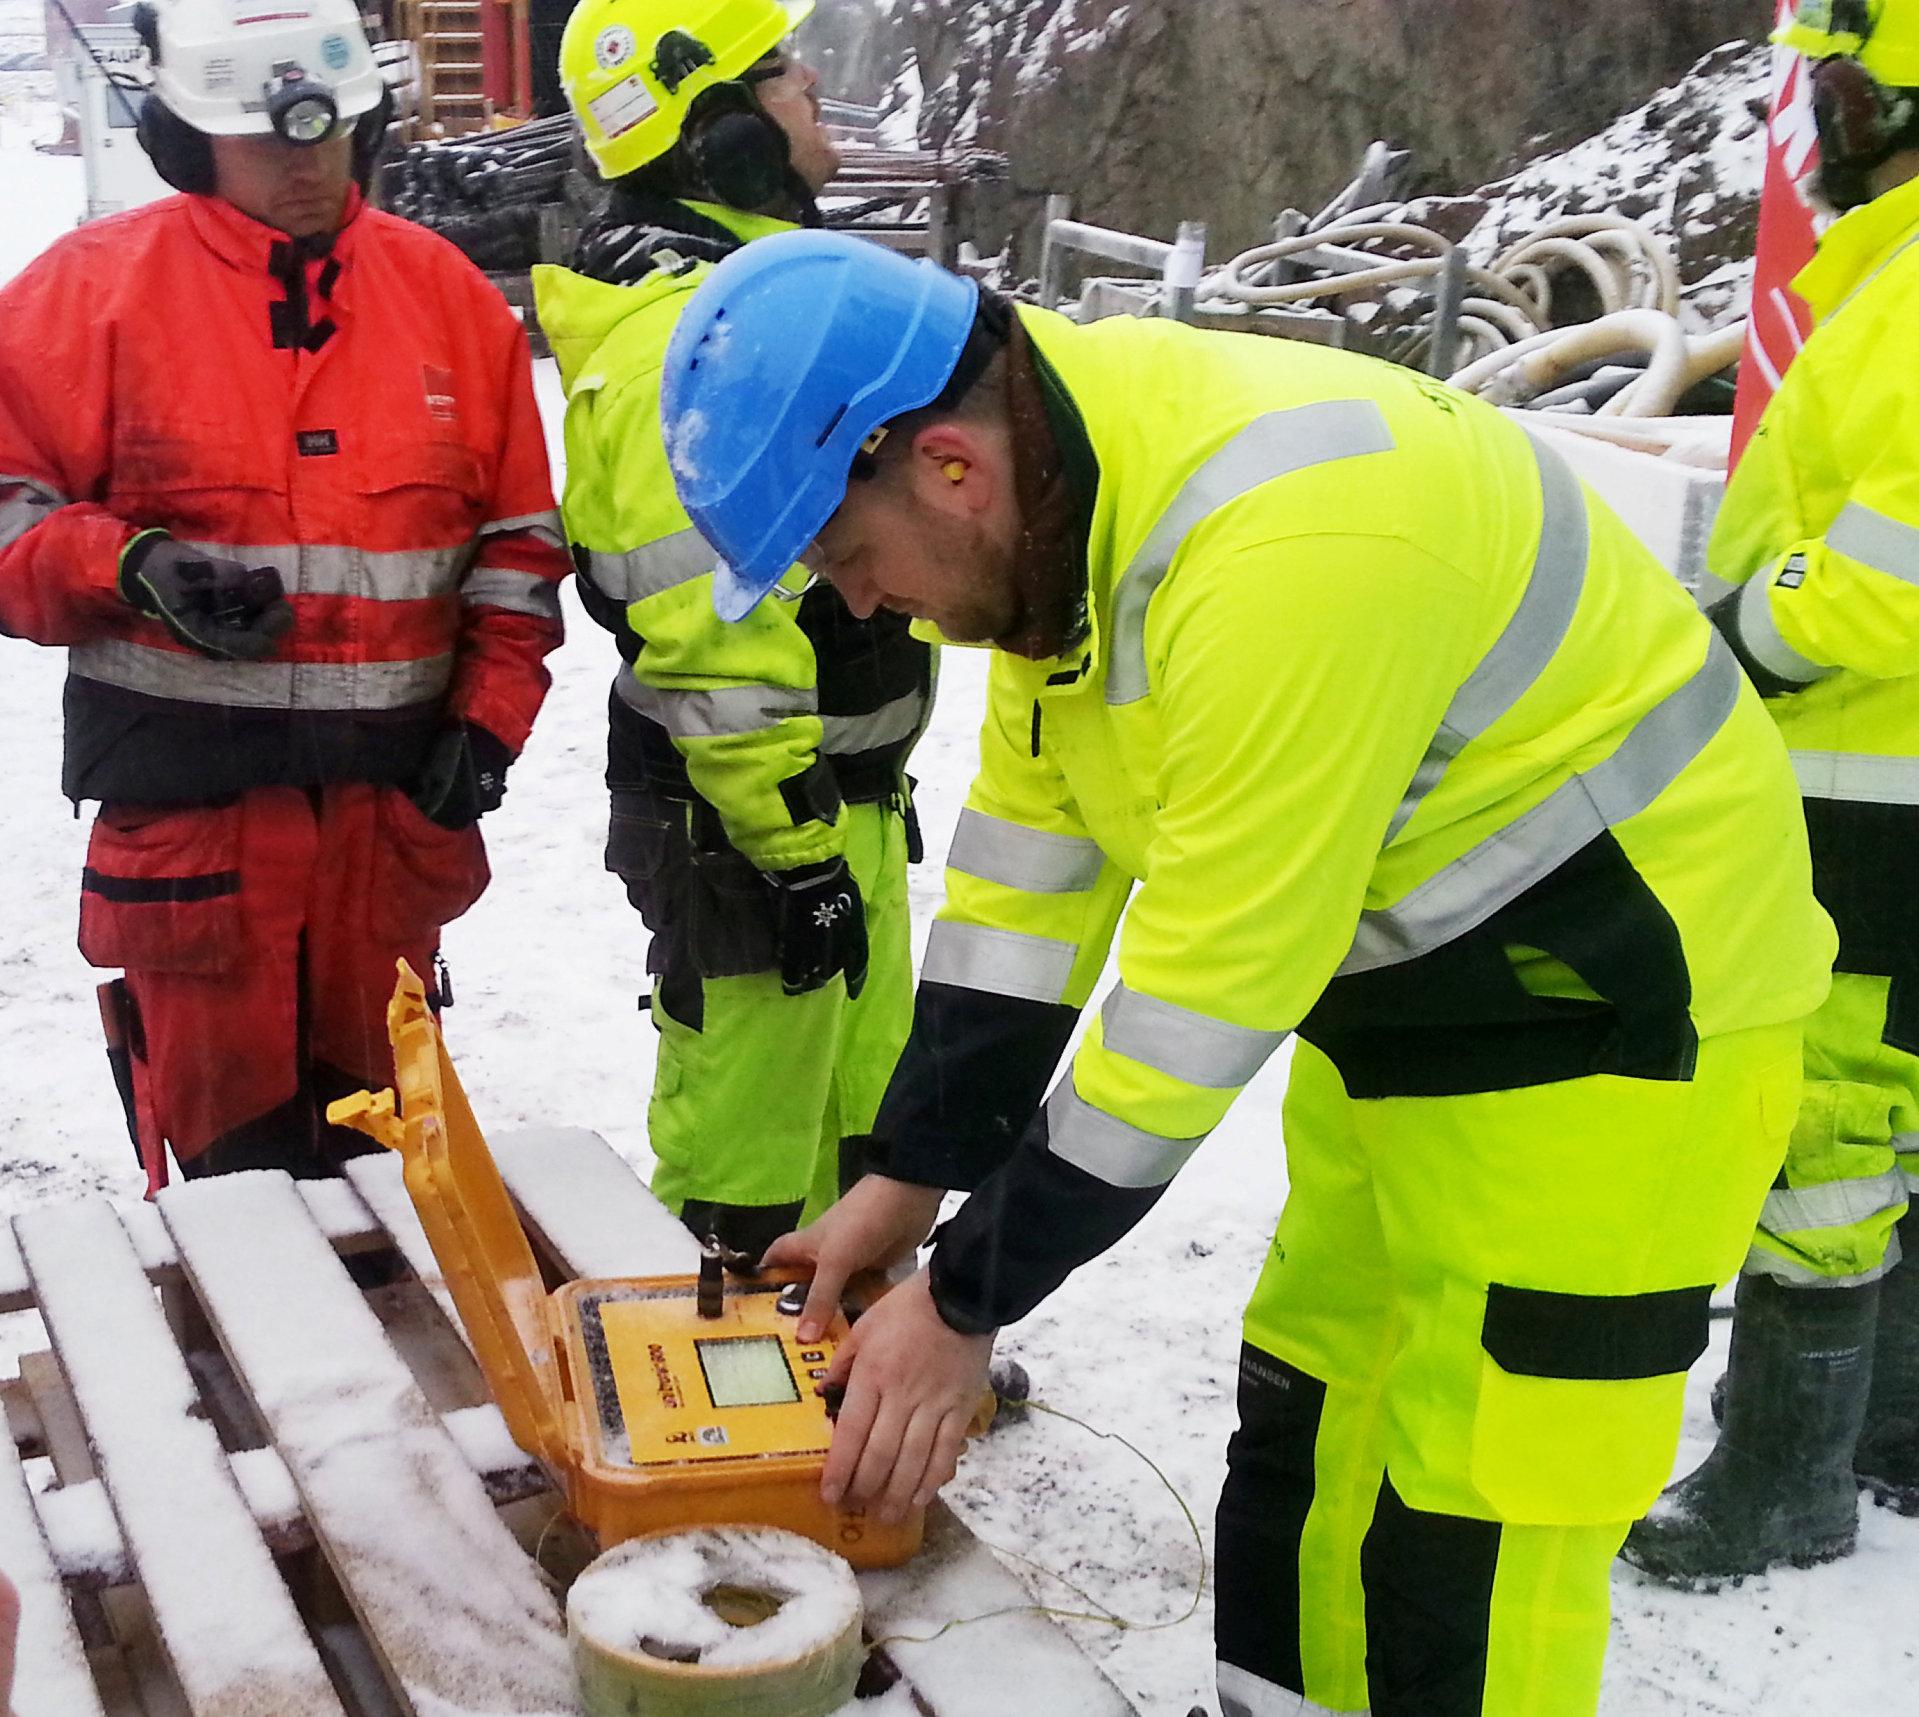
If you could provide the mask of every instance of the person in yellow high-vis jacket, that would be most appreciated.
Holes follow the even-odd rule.
[[[880,1167],[767,1261],[816,1267],[800,1335],[816,1329],[852,1269],[907,1261],[950,1187],[973,1189],[930,1259],[859,1321],[829,1380],[846,1385],[823,1491],[895,1515],[950,1477],[994,1335],[1144,1216],[1272,1051],[1298,1033],[1284,1126],[1292,1190],[1249,1311],[1218,1543],[1219,1690],[1226,1713],[1591,1713],[1598,1697],[1614,1551],[1671,1471],[1686,1370],[1704,1349],[1710,1289],[1737,1269],[1799,1098],[1800,1021],[1825,995],[1834,939],[1811,891],[1805,832],[1784,748],[1724,642],[1617,519],[1512,420],[1417,374],[1339,352],[1122,318],[1080,327],[846,238],[773,238],[722,263],[680,318],[662,389],[681,500],[742,583],[768,589],[797,551],[861,613],[894,612],[995,650],[979,773],[953,843],[908,1045],[874,1128]],[[1045,1088],[1104,966],[1122,909],[1117,982],[1049,1097]]]
[[[916,842],[904,765],[931,709],[933,653],[892,616],[855,620],[828,588],[764,606],[742,625],[728,626],[715,614],[716,564],[676,501],[657,422],[660,361],[679,310],[714,260],[755,239],[819,221],[814,199],[838,166],[820,117],[815,75],[784,44],[812,0],[582,0],[562,38],[561,76],[590,154],[611,186],[607,210],[582,236],[572,269],[536,269],[537,308],[567,389],[565,518],[588,611],[616,635],[622,659],[610,699],[608,860],[650,928],[651,1018],[662,1036],[648,1118],[657,1193],[698,1233],[746,1255],[830,1202],[872,1117],[908,1029],[912,999],[905,866]]]
[[[1627,1541],[1626,1558],[1654,1575],[1688,1585],[1846,1554],[1857,1540],[1857,1475],[1894,1505],[1919,1513],[1919,1263],[1900,1261],[1919,1241],[1907,1196],[1919,1172],[1919,894],[1912,877],[1919,836],[1919,323],[1919,0],[1803,3],[1781,39],[1809,54],[1823,156],[1815,189],[1841,215],[1794,286],[1815,310],[1816,330],[1788,371],[1732,481],[1710,548],[1711,569],[1740,587],[1712,610],[1771,709],[1792,755],[1810,829],[1816,891],[1838,926],[1840,950],[1830,999],[1807,1024],[1806,1094],[1783,1172],[1768,1198],[1740,1286],[1719,1446],[1700,1469],[1674,1487]]]

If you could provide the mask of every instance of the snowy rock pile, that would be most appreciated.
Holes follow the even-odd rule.
[[[1707,54],[1681,78],[1588,139],[1530,160],[1513,173],[1461,198],[1423,198],[1407,206],[1406,216],[1463,241],[1475,261],[1483,261],[1562,215],[1609,212],[1637,220],[1670,243],[1678,262],[1689,320],[1700,327],[1718,327],[1743,315],[1748,301],[1765,155],[1764,140],[1770,73],[1770,49],[1731,42]]]

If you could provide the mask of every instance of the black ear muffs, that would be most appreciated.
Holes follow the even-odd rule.
[[[748,212],[765,209],[779,202],[790,190],[792,169],[790,147],[784,131],[763,111],[747,86],[736,81],[713,85],[694,99],[682,128],[681,142],[688,159],[719,202]]]
[[[136,138],[161,178],[177,191],[207,195],[214,193],[216,179],[212,148],[209,138],[184,122],[150,91],[141,103],[136,121]]]
[[[352,150],[353,177],[364,195],[370,195],[374,175],[378,168],[388,140],[388,130],[393,118],[395,103],[391,90],[383,84],[380,99],[375,108],[360,116],[354,123]]]
[[[1842,56],[1816,61],[1811,70],[1811,104],[1820,146],[1817,188],[1822,199],[1841,211],[1860,206],[1871,199],[1870,174],[1902,148],[1912,147],[1915,139],[1915,105],[1911,92],[1882,86],[1856,59]]]

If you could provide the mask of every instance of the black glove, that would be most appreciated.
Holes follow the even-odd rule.
[[[445,730],[436,742],[419,780],[407,790],[408,797],[427,819],[450,830],[464,830],[498,807],[506,794],[505,776],[515,757],[508,747],[489,731],[471,722]]]
[[[225,660],[257,661],[267,657],[295,620],[278,572],[270,567],[251,567],[186,546],[159,529],[137,535],[121,553],[117,582],[120,596],[135,608],[160,620],[176,640],[204,656]]]
[[[783,988],[788,995],[804,994],[825,986],[836,974],[844,973],[849,998],[857,998],[865,981],[868,959],[868,941],[861,891],[842,857],[781,871],[761,873],[776,896],[776,932]]]

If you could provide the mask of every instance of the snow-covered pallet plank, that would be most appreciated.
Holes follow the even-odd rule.
[[[986,1717],[993,1712],[1071,1713],[1075,1717],[1137,1717],[1136,1708],[1051,1620],[1034,1612],[1032,1597],[946,1504],[937,1501],[928,1512],[925,1544],[919,1555],[901,1568],[861,1574],[868,1635],[879,1643],[937,1717]]]
[[[628,1163],[595,1132],[577,1127],[510,1131],[490,1141],[495,1160],[534,1243],[574,1278],[693,1274],[699,1269],[699,1247],[689,1232],[653,1196]]]
[[[96,1682],[112,1717],[192,1717],[160,1641],[149,1605],[137,1587],[103,1592],[96,1597],[76,1596],[75,1610]],[[50,1463],[62,1490],[96,1480],[92,1453],[78,1409],[58,1363],[50,1352],[22,1355],[19,1375],[32,1396],[43,1431]],[[99,1514],[112,1521],[103,1486],[92,1483]]]
[[[44,1207],[16,1219],[15,1229],[45,1322],[176,1677],[195,1717],[270,1709],[334,1717],[342,1710],[211,1426],[195,1416],[196,1390],[132,1245],[108,1204],[92,1200],[63,1207]]]
[[[62,1581],[44,1541],[17,1451],[8,1437],[0,1448],[0,1562],[20,1592],[21,1610],[13,1701],[14,1717],[105,1717]]]
[[[94,1590],[135,1583],[139,1576],[101,1482],[93,1478],[46,1491],[34,1499],[42,1532],[59,1574],[75,1589]],[[551,1488],[539,1465],[514,1445],[498,1408],[490,1403],[443,1412],[441,1421],[495,1504],[523,1501]],[[313,1548],[316,1541],[287,1467],[274,1448],[234,1451],[226,1457],[256,1526],[274,1557],[285,1557]]]
[[[382,1248],[391,1244],[382,1223],[353,1188],[343,1181],[312,1180],[295,1183],[314,1222],[343,1255]],[[177,1280],[180,1258],[155,1206],[143,1203],[121,1209],[120,1219],[149,1278],[158,1284]],[[34,1307],[33,1288],[11,1225],[0,1221],[0,1313],[28,1310]]]
[[[194,1183],[162,1194],[160,1208],[190,1280],[226,1354],[287,1467],[329,1563],[401,1706],[418,1717],[547,1717],[578,1712],[577,1699],[557,1603],[497,1515],[479,1483],[284,1176],[251,1174]]]
[[[405,1186],[403,1161],[396,1152],[384,1151],[350,1159],[346,1165],[346,1176],[355,1192],[390,1236],[409,1267],[432,1296],[452,1327],[470,1345],[436,1257]]]
[[[929,1510],[926,1548],[905,1568],[861,1574],[869,1637],[881,1641],[926,1711],[938,1717],[1000,1717],[1009,1712],[1058,1713],[1072,1717],[1131,1717],[1134,1707],[1063,1631],[1031,1610],[1033,1600],[967,1527],[942,1503]],[[510,1191],[534,1228],[530,1204],[539,1203],[538,1242],[569,1277],[683,1274],[697,1270],[698,1246],[610,1146],[589,1130],[556,1129],[509,1134],[494,1143],[494,1152]],[[957,1618],[982,1618],[1006,1610],[1023,1612],[973,1621],[919,1645],[892,1636],[932,1636]]]

